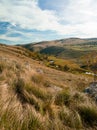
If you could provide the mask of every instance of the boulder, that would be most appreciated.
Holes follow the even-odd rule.
[[[92,97],[97,101],[97,82],[91,82],[88,87],[83,91],[88,94]]]

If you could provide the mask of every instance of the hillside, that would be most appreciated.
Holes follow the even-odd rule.
[[[43,54],[46,54],[53,55],[60,58],[71,59],[75,60],[76,58],[76,60],[80,58],[81,56],[85,56],[84,55],[89,53],[95,50],[97,50],[97,40],[96,38],[86,39],[74,38],[70,38],[68,39],[64,39],[52,41],[46,41],[42,42],[23,45],[23,47],[24,47],[30,50],[39,52]]]
[[[94,100],[83,92],[84,90],[92,80],[93,78],[89,76],[81,74],[73,74],[68,72],[64,72],[49,68],[44,65],[38,61],[34,60],[29,57],[30,52],[22,47],[10,46],[0,44],[0,129],[3,130],[97,130],[97,106]]]

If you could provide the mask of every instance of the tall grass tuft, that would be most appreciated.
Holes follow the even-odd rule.
[[[9,100],[11,101],[7,103],[8,102],[5,102],[9,105],[6,106],[6,108],[0,104],[1,109],[0,112],[0,129],[9,130],[43,130],[44,128],[42,121],[40,118],[40,116],[34,111],[33,110],[31,107],[32,106],[26,105],[24,106],[26,107],[22,107],[21,103],[19,103],[16,97],[11,97],[13,98]]]
[[[44,79],[42,78],[44,77],[38,74],[35,75],[33,75],[31,79],[34,83],[39,84],[43,83]]]
[[[40,84],[40,87],[39,87],[35,84],[26,84],[26,86],[25,87],[28,92],[34,94],[38,99],[42,99],[44,101],[49,99],[50,97],[51,99],[51,95],[48,93],[47,92],[44,87],[43,89]]]
[[[0,74],[3,72],[6,67],[4,63],[2,61],[0,64]]]
[[[89,106],[85,105],[81,105],[78,107],[78,111],[82,119],[83,123],[87,125],[88,126],[94,126],[92,125],[97,126],[97,107],[93,106],[92,107],[92,103],[91,106],[87,105]]]
[[[56,95],[55,102],[56,105],[65,105],[69,106],[70,103],[72,99],[71,96],[70,92],[66,90],[64,90],[60,92]]]
[[[59,114],[59,116],[64,125],[66,125],[72,128],[78,128],[76,129],[81,128],[82,128],[82,122],[79,114],[78,113],[78,112],[67,109],[69,108],[63,107]]]
[[[14,81],[13,88],[19,100],[23,103],[29,102],[28,101],[28,100],[24,92],[25,83],[23,79],[22,78],[18,78],[18,79]]]

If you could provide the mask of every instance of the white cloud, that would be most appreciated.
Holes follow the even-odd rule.
[[[20,27],[28,29],[35,29],[44,31],[45,30],[55,30],[56,26],[59,26],[58,19],[59,18],[55,15],[54,11],[45,10],[41,10],[38,6],[38,4],[35,0],[31,1],[33,0],[14,0],[15,3],[14,3],[10,0],[6,0],[8,1],[8,5],[6,1],[5,3],[5,0],[2,0],[4,1],[0,3],[0,18],[2,21],[6,21],[11,22],[11,23],[16,25],[16,24],[20,25]],[[55,28],[54,26],[55,24]]]
[[[14,0],[14,2],[10,1],[12,0],[7,0],[7,2],[4,0],[3,0],[0,5],[0,11],[1,9],[0,17],[2,21],[7,21],[11,23],[12,25],[16,25],[18,24],[21,28],[30,29],[34,29],[42,31],[50,30],[55,31],[60,34],[68,34],[73,32],[73,30],[71,26],[67,26],[66,24],[66,26],[59,23],[59,19],[61,19],[57,17],[54,11],[44,10],[40,9],[38,5],[38,1],[36,2],[35,0],[31,1],[33,0]]]
[[[27,29],[35,29],[40,31],[44,31],[49,30],[57,32],[60,35],[76,36],[83,37],[97,37],[97,1],[95,0],[69,0],[68,4],[64,6],[62,4],[64,3],[60,2],[62,9],[58,12],[57,12],[53,10],[43,10],[39,7],[38,2],[38,0],[1,0],[0,5],[0,20],[9,22],[13,25],[15,26],[18,25],[22,28]],[[64,7],[66,8],[63,8]]]
[[[75,32],[76,35],[82,37],[97,37],[97,1],[95,0],[69,0],[69,2],[68,6],[64,9],[63,9],[59,12],[60,18],[61,16],[64,24],[65,22],[69,24],[69,26],[72,30],[71,34],[70,32],[71,35]]]
[[[95,4],[97,9],[97,1],[91,0],[70,0],[70,2],[66,9],[64,9],[62,13],[62,10],[61,12],[63,15],[64,19],[73,24],[84,23],[89,21],[87,20],[92,21],[97,20],[97,16],[96,18],[97,14],[97,10],[95,10]]]

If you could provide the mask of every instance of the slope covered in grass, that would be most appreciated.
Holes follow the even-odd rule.
[[[13,49],[8,46],[0,49],[0,129],[9,130],[96,130],[97,128],[97,106],[95,102],[83,92],[84,88],[92,81],[92,77],[88,77],[84,75],[80,74],[74,74],[63,72],[46,67],[38,62],[24,55],[17,51],[18,49],[15,48]],[[21,48],[20,51],[24,51]]]
[[[42,53],[43,54],[47,54],[59,57],[60,58],[66,58],[76,60],[74,59],[78,60],[81,56],[87,55],[86,54],[91,52],[97,50],[97,39],[87,39],[73,38],[69,38],[67,39],[63,39],[52,41],[46,41],[35,43],[23,45],[22,46],[30,50]]]

